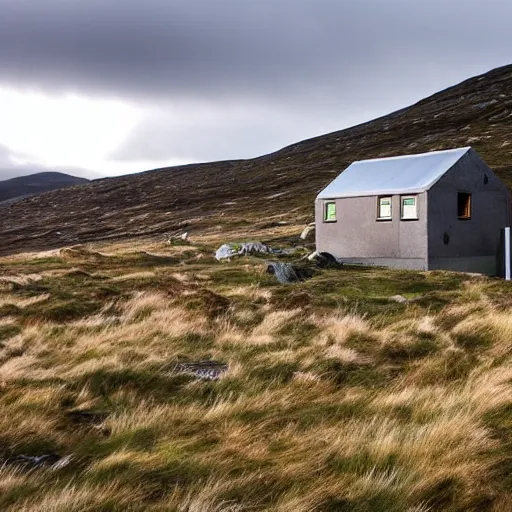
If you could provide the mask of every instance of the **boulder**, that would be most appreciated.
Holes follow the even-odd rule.
[[[218,248],[215,254],[215,258],[219,261],[225,259],[229,260],[235,256],[241,256],[255,254],[262,254],[279,253],[279,250],[275,250],[260,242],[245,242],[241,243],[227,243]]]
[[[321,252],[315,251],[305,258],[310,262],[314,262],[317,267],[322,268],[341,268],[343,265],[343,263],[338,261],[334,256],[327,252]]]
[[[282,262],[270,262],[267,267],[267,273],[274,275],[279,283],[286,284],[305,280],[313,275],[310,269],[305,268]]]
[[[167,242],[169,245],[178,244],[178,245],[182,243],[183,242],[188,242],[188,238],[189,236],[188,232],[178,233],[180,232],[173,234],[168,237]]]

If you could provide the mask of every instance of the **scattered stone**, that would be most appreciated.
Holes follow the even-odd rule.
[[[261,242],[248,242],[242,244],[238,252],[239,255],[260,254],[265,254],[272,253],[275,251]]]
[[[73,456],[72,455],[68,455],[61,458],[61,459],[54,463],[51,469],[56,470],[66,467],[73,460]]]
[[[270,262],[267,267],[267,273],[275,275],[275,276],[279,283],[286,284],[304,280],[312,276],[312,272],[308,269],[295,266],[289,263],[275,262]]]
[[[219,261],[223,259],[231,260],[232,257],[253,254],[266,254],[279,252],[260,242],[245,242],[243,243],[227,243],[222,245],[215,253],[215,258]]]
[[[220,247],[219,247],[215,253],[215,258],[219,261],[223,259],[230,261],[232,257],[234,257],[238,255],[239,246],[236,244],[224,244]]]
[[[228,365],[217,361],[198,361],[200,362],[181,363],[175,368],[178,372],[190,374],[201,380],[218,380],[228,369]]]
[[[174,234],[173,234],[168,237],[167,242],[170,245],[174,245],[172,244],[183,242],[187,242],[189,236],[188,232],[179,232]]]
[[[343,265],[343,263],[338,261],[334,256],[327,252],[320,252],[316,257],[314,261],[319,268],[341,268]]]
[[[51,453],[52,454],[45,454],[38,456],[19,455],[5,461],[5,464],[8,464],[33,468],[40,468],[45,467],[53,470],[57,470],[67,466],[74,457],[70,455],[61,457],[59,455]]]
[[[300,236],[301,240],[307,240],[314,239],[315,233],[315,223],[313,222],[304,228]]]
[[[390,296],[389,300],[395,302],[402,304],[408,304],[410,301],[406,298],[400,295]]]
[[[267,267],[267,272],[274,275],[280,284],[285,284],[299,281],[300,279],[294,268],[291,264],[287,263],[277,262],[271,262]]]
[[[310,261],[314,261],[319,254],[319,252],[318,251],[314,251],[305,258]]]
[[[315,251],[306,257],[307,260],[315,263],[317,267],[322,268],[339,268],[343,267],[343,263],[338,261],[333,255],[327,252],[321,252]]]

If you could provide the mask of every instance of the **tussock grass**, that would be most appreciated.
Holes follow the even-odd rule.
[[[2,260],[6,286],[0,290],[0,509],[10,511],[68,511],[101,510],[235,512],[247,510],[294,511],[501,511],[509,508],[512,413],[511,318],[508,283],[445,272],[420,273],[358,268],[320,271],[312,280],[290,286],[280,285],[264,274],[261,260],[246,257],[223,266],[210,260],[208,247],[143,245],[118,244],[113,247],[74,248],[61,254],[19,256]],[[215,361],[229,365],[215,380],[202,380],[179,370],[179,363]],[[17,456],[50,454],[73,457],[67,466],[57,469],[15,463]],[[417,297],[410,305],[394,304],[387,299],[396,293]]]

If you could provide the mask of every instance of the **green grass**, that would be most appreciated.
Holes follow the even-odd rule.
[[[107,257],[81,251],[71,257],[0,262],[0,270],[17,284],[0,292],[0,397],[0,459],[8,461],[18,455],[73,455],[70,464],[61,470],[16,468],[8,462],[0,474],[0,508],[7,510],[119,510],[142,511],[193,510],[350,511],[503,510],[511,490],[509,472],[512,461],[510,371],[512,320],[508,311],[510,283],[445,272],[411,272],[348,266],[338,270],[318,270],[311,280],[284,286],[265,273],[265,259],[246,257],[223,264],[213,261],[209,246],[163,246],[159,255],[118,251]],[[218,380],[200,380],[175,370],[178,363],[209,360],[227,363],[229,371]],[[406,306],[388,299],[397,293],[415,300]]]

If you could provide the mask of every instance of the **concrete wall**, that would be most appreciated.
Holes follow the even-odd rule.
[[[388,266],[397,268],[426,269],[428,252],[427,243],[427,194],[418,194],[419,220],[400,220],[400,196],[392,196],[392,220],[377,221],[377,196],[334,199],[336,203],[337,222],[324,222],[324,204],[330,200],[316,200],[316,246],[318,251],[328,252],[346,262]]]
[[[501,228],[510,225],[510,202],[507,188],[485,164],[474,151],[470,151],[428,191],[428,268],[478,272],[495,274]],[[457,219],[457,196],[459,191],[471,193],[472,212],[469,220]],[[488,180],[487,184],[483,181],[486,175]]]

